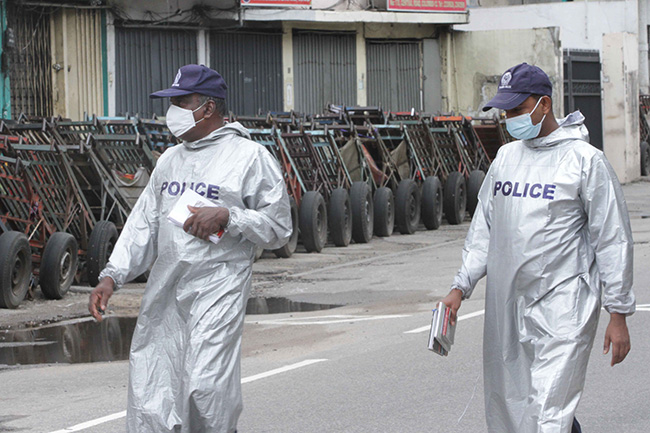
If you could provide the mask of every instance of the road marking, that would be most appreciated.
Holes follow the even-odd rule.
[[[243,384],[251,382],[278,374],[297,369],[303,367],[322,362],[327,361],[327,359],[310,359],[298,363],[282,367],[242,379],[241,383]]]
[[[388,319],[410,317],[410,315],[383,315],[369,316],[347,315],[328,315],[324,316],[301,317],[270,320],[252,321],[246,323],[252,324],[273,325],[290,325],[294,326],[299,325],[321,325],[356,322]]]
[[[371,257],[354,261],[349,261],[342,264],[333,265],[307,271],[301,273],[291,274],[288,275],[289,278],[296,278],[323,272],[357,265],[371,262],[375,262],[382,259],[402,256],[438,248],[446,245],[460,242],[464,242],[464,239],[456,239],[442,242],[424,247],[403,251],[381,255]]]
[[[474,312],[461,316],[459,316],[457,320],[460,321],[464,320],[483,315],[485,312],[485,310],[482,310]],[[427,331],[429,331],[431,327],[431,325],[427,325],[422,327],[408,331],[407,331],[403,333],[410,334],[419,333]]]
[[[637,307],[648,308],[650,308],[650,304],[638,304]]]
[[[121,412],[115,413],[110,415],[93,420],[60,430],[55,431],[50,433],[64,433],[80,431],[86,429],[108,422],[122,418],[126,416],[126,410]]]
[[[642,311],[646,312],[650,311],[650,306],[637,306],[636,309],[636,311]]]
[[[248,383],[265,378],[307,366],[326,361],[328,359],[309,359],[300,362],[282,367],[262,373],[244,378],[241,381],[242,385]],[[56,431],[50,432],[51,433],[65,433],[81,431],[101,424],[126,417],[126,411],[123,411],[82,423]]]

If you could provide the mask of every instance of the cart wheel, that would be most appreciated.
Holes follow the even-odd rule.
[[[366,183],[361,181],[353,182],[350,193],[352,208],[352,238],[357,243],[368,243],[372,238],[374,222],[374,210],[371,187]]]
[[[321,194],[315,191],[309,191],[303,195],[300,210],[300,232],[303,244],[308,252],[321,252],[327,240],[327,214],[325,202]]]
[[[411,179],[406,179],[399,182],[397,190],[395,202],[395,216],[397,227],[400,233],[405,234],[411,234],[415,232],[418,226],[420,219],[420,210],[421,204],[420,191],[416,183]]]
[[[441,183],[437,176],[430,176],[425,179],[422,190],[422,202],[421,217],[425,226],[429,230],[437,230],[441,224],[442,218],[442,200],[443,196]]]
[[[89,285],[95,287],[99,282],[99,275],[106,265],[109,259],[115,244],[118,238],[118,234],[116,226],[111,221],[99,221],[92,230],[87,253],[87,266],[88,270],[87,276]]]
[[[40,270],[40,278],[39,278],[41,289],[46,298],[51,299],[61,299],[69,289],[74,279],[77,270],[78,260],[77,250],[78,248],[76,239],[71,234],[62,232],[55,232],[48,240],[43,253]]]
[[[470,173],[467,183],[467,209],[472,217],[475,211],[478,204],[478,195],[481,187],[485,178],[485,173],[481,170],[475,170]]]
[[[14,231],[8,231],[0,236],[0,308],[16,309],[23,299],[24,299],[29,287],[32,266],[31,249],[27,237],[22,233]]]
[[[466,184],[463,175],[459,172],[454,171],[449,174],[445,186],[443,199],[444,207],[444,212],[447,220],[451,225],[461,224],[464,220],[466,208]]]
[[[273,251],[276,257],[283,258],[290,258],[295,251],[297,247],[298,240],[299,234],[299,212],[298,207],[293,197],[290,197],[291,216],[292,222],[292,233],[288,241],[284,246]]]
[[[395,221],[395,204],[392,190],[387,187],[380,187],[375,191],[374,198],[374,206],[375,210],[374,219],[374,230],[376,236],[383,237],[390,236],[393,232]]]
[[[650,175],[650,145],[646,142],[641,142],[641,175],[646,176]]]
[[[352,234],[352,227],[351,204],[349,195],[347,190],[342,188],[337,188],[332,191],[330,199],[328,219],[329,223],[331,237],[334,244],[339,247],[344,247],[349,245]]]

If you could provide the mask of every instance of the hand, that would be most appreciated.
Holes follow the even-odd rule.
[[[216,233],[227,224],[230,216],[229,209],[222,207],[198,207],[188,206],[188,208],[193,214],[184,222],[183,230],[189,234],[205,240],[209,240],[209,236]]]
[[[113,279],[105,276],[93,290],[90,296],[88,308],[91,314],[98,322],[102,322],[102,314],[107,308],[109,298],[111,297],[114,291],[114,283]]]
[[[631,347],[629,334],[626,322],[626,316],[623,314],[615,313],[611,313],[610,317],[610,321],[605,334],[604,347],[604,354],[608,354],[611,343],[612,349],[612,355],[611,366],[612,366],[623,361],[629,352]]]
[[[463,295],[461,290],[454,288],[450,292],[442,301],[447,307],[451,309],[450,316],[450,321],[451,325],[455,325],[457,320],[457,312],[461,305]]]

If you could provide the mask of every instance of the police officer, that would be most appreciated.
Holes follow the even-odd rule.
[[[619,181],[603,153],[590,145],[582,114],[578,111],[558,121],[552,114],[552,86],[548,77],[540,68],[523,63],[509,69],[502,75],[497,94],[483,109],[497,108],[505,110],[507,131],[517,140],[502,147],[491,166],[479,194],[479,203],[465,242],[462,265],[444,302],[451,309],[453,322],[462,300],[470,297],[479,279],[487,275],[484,339],[485,410],[488,430],[493,433],[564,433],[581,431],[575,413],[583,388],[587,365],[602,305],[610,315],[604,343],[604,353],[612,352],[611,366],[623,361],[631,347],[625,317],[635,312],[635,298],[632,291],[633,242],[627,209]]]

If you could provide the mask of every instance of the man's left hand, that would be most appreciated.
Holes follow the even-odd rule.
[[[604,354],[608,353],[610,349],[610,344],[612,347],[612,355],[611,366],[612,366],[623,361],[629,352],[631,347],[629,334],[626,322],[626,316],[623,314],[615,313],[611,313],[610,321],[605,334],[604,349]]]
[[[198,207],[188,206],[188,208],[193,214],[188,218],[184,224],[183,229],[187,233],[205,240],[209,240],[209,236],[214,234],[227,225],[229,218],[229,209],[222,207]]]

